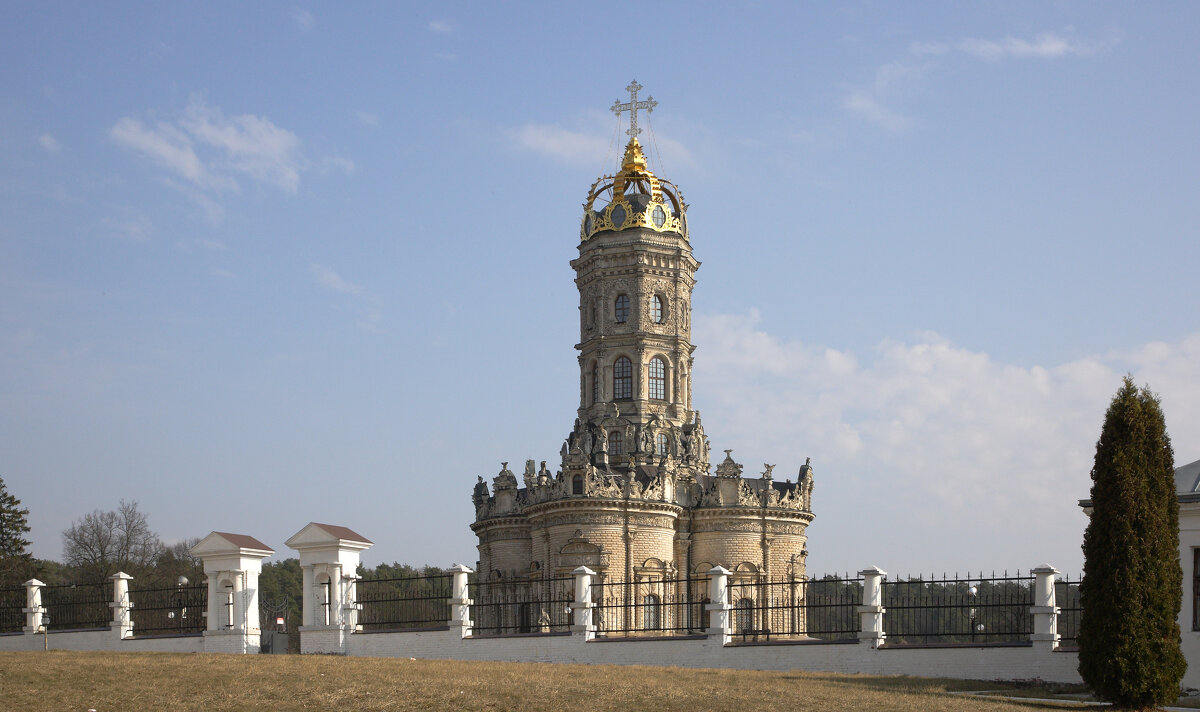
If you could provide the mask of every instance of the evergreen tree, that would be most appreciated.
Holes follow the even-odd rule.
[[[1080,587],[1081,603],[1079,670],[1083,679],[1099,696],[1120,708],[1141,709],[1176,701],[1186,662],[1180,650],[1181,636],[1177,620],[1182,598],[1182,574],[1178,556],[1178,504],[1175,491],[1173,456],[1159,400],[1145,388],[1139,390],[1128,376],[1109,406],[1096,450],[1091,489],[1092,514],[1084,536],[1084,578]]]
[[[31,571],[32,560],[27,550],[31,542],[24,537],[30,530],[27,520],[28,508],[22,508],[20,500],[8,492],[2,478],[0,478],[0,586],[18,585]]]

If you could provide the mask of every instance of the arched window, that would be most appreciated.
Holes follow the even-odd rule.
[[[643,628],[647,630],[657,630],[661,628],[661,605],[658,596],[654,594],[649,594],[644,597],[643,604]]]
[[[623,432],[615,430],[608,435],[608,453],[611,455],[620,455],[624,454]]]
[[[600,401],[600,385],[598,368],[597,364],[593,363],[591,371],[591,404],[595,404]]]
[[[664,433],[659,433],[656,437],[656,454],[660,456],[664,456],[668,454],[668,449],[669,445],[668,436]]]
[[[584,481],[582,475],[575,475],[572,480],[572,495],[584,495]]]
[[[615,320],[618,323],[625,323],[629,315],[629,296],[622,294],[616,297],[614,308]]]
[[[650,399],[662,400],[666,400],[666,366],[664,360],[659,357],[655,357],[650,362],[648,372],[648,394]]]
[[[665,305],[663,297],[659,295],[654,295],[652,301],[652,318],[655,323],[663,323],[665,319]]]
[[[632,365],[630,359],[623,356],[617,359],[614,363],[613,370],[613,399],[625,399],[632,398]]]

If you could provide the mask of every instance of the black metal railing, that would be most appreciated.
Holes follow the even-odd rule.
[[[1082,609],[1080,595],[1080,587],[1081,579],[1071,580],[1069,576],[1065,576],[1055,582],[1056,604],[1060,611],[1057,618],[1057,631],[1060,636],[1060,647],[1068,649],[1078,649],[1080,616]]]
[[[1006,575],[931,579],[913,578],[883,582],[884,629],[888,646],[923,644],[969,644],[1027,642],[1032,631],[1032,615],[1030,611],[1034,578],[1030,575]]]
[[[431,575],[358,580],[356,587],[356,598],[361,607],[357,621],[365,631],[417,628],[434,628],[446,626],[450,620],[451,574],[435,574]]]
[[[703,634],[709,625],[709,615],[705,608],[709,601],[710,577],[703,576],[690,578],[647,578],[632,582],[594,581],[592,585],[593,619],[597,636],[604,637],[629,636],[658,636]]]
[[[21,586],[19,587],[0,588],[0,633],[18,632],[23,629],[25,622],[24,610],[27,599],[26,589]]]
[[[42,605],[46,610],[47,624],[48,630],[64,630],[101,628],[109,626],[112,616],[111,604],[113,585],[110,581],[82,584],[70,584],[46,586],[41,589]]]
[[[204,632],[208,588],[206,584],[140,589],[131,589],[129,593],[132,609],[130,613],[134,635],[183,635],[198,634]]]
[[[537,578],[518,581],[507,580],[484,582],[474,582],[469,585],[469,596],[473,601],[470,612],[473,636],[492,636],[537,633],[559,633],[569,631],[573,620],[571,606],[574,599],[575,577]]]
[[[862,580],[858,578],[826,576],[816,580],[731,580],[729,584],[733,637],[744,642],[812,638],[824,640],[856,639],[859,628],[857,609],[862,599]]]

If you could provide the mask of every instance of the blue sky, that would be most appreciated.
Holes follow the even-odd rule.
[[[0,476],[31,511],[35,555],[59,557],[62,530],[84,513],[135,498],[168,541],[220,530],[251,533],[287,554],[283,540],[312,520],[350,526],[377,542],[365,561],[475,562],[469,495],[476,475],[495,476],[501,461],[555,460],[577,408],[577,306],[569,261],[576,253],[580,205],[593,178],[614,168],[621,128],[607,109],[634,77],[660,104],[644,126],[654,168],[683,188],[695,254],[703,263],[695,296],[695,393],[716,453],[729,447],[751,473],[769,461],[790,477],[810,455],[817,473],[809,564],[815,573],[879,565],[892,572],[1025,568],[1046,562],[1077,572],[1091,457],[1107,403],[1127,371],[1161,394],[1179,465],[1200,458],[1200,323],[1195,306],[1200,172],[1199,7],[1190,3],[859,3],[628,4],[604,11],[562,3],[514,4],[9,4],[0,30]]]

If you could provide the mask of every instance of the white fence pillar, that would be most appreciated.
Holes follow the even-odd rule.
[[[248,653],[259,653],[261,635],[258,613],[258,580],[263,559],[275,552],[258,540],[247,535],[212,532],[189,550],[192,555],[202,559],[205,574],[209,582],[208,619],[204,639],[205,652]]]
[[[707,572],[710,577],[709,601],[705,608],[709,615],[709,626],[706,632],[712,638],[722,645],[730,642],[732,635],[731,606],[728,593],[728,578],[731,572],[720,566],[715,566]]]
[[[573,622],[571,629],[573,633],[583,633],[585,640],[592,640],[595,635],[595,627],[592,616],[593,606],[591,590],[592,582],[595,572],[586,566],[581,566],[573,570],[575,581],[575,599],[572,604]]]
[[[41,632],[45,624],[44,621],[45,609],[42,604],[42,589],[46,584],[36,579],[31,579],[24,584],[27,596],[27,604],[23,611],[26,623],[23,629],[24,633],[34,633]]]
[[[883,617],[885,610],[882,604],[882,582],[887,574],[877,566],[873,566],[858,573],[863,579],[863,603],[856,609],[860,616],[861,625],[858,637],[859,641],[866,641],[873,648],[878,648],[885,640]]]
[[[129,582],[134,578],[125,572],[119,572],[110,577],[113,582],[113,598],[110,604],[113,614],[110,629],[117,634],[119,639],[131,637],[133,633],[133,626],[131,616],[132,603],[129,592]]]
[[[1033,632],[1030,638],[1035,647],[1043,647],[1053,650],[1058,646],[1060,636],[1057,631],[1057,616],[1060,611],[1056,604],[1055,577],[1060,572],[1048,564],[1044,564],[1032,571],[1035,577],[1033,597],[1033,604],[1030,609],[1033,616]]]
[[[449,625],[453,636],[459,638],[465,638],[471,635],[472,629],[472,622],[470,618],[470,607],[472,602],[469,596],[468,575],[474,571],[463,564],[455,564],[450,568],[451,576],[450,618]]]

